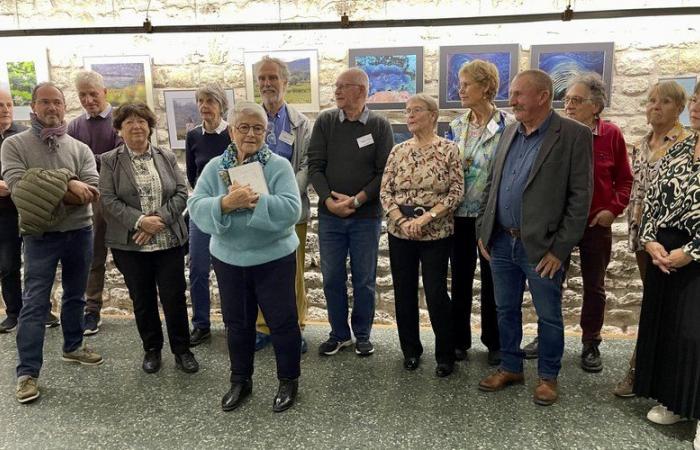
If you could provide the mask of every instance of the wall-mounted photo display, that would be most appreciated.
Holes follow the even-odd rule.
[[[459,70],[465,64],[477,59],[493,63],[498,68],[499,76],[499,88],[495,98],[496,105],[500,107],[508,106],[508,91],[510,83],[518,71],[519,52],[520,48],[519,44],[499,44],[491,45],[440,46],[439,83],[439,105],[441,109],[461,109],[462,107],[459,95],[460,84],[459,79]]]
[[[202,122],[198,109],[195,89],[180,89],[176,90],[163,90],[169,140],[171,149],[185,149],[185,141],[187,133]],[[233,89],[225,89],[229,109],[233,108],[234,104],[234,93]]]
[[[423,47],[403,47],[397,48],[349,49],[349,67],[359,67],[366,72],[369,79],[368,108],[385,110],[392,109],[403,109],[408,98],[423,91]]]
[[[393,123],[391,124],[394,140],[394,144],[398,144],[407,140],[411,138],[412,134],[409,130],[407,124],[399,123]],[[436,132],[438,136],[447,138],[449,137],[448,133],[450,129],[449,126],[449,122],[441,121],[437,123],[437,130]]]
[[[606,87],[607,99],[606,106],[610,106],[614,47],[614,42],[599,43],[564,44],[546,45],[533,45],[531,49],[531,68],[538,68],[549,74],[553,81],[553,107],[558,108],[563,108],[563,101],[568,85],[573,78],[582,73],[589,72],[595,72],[601,76]]]
[[[30,50],[16,50],[5,48],[0,53],[0,88],[4,89],[9,91],[14,103],[14,120],[23,121],[29,121],[31,108],[30,106],[32,89],[39,83],[49,81],[48,59],[46,49]]]
[[[315,112],[319,110],[318,61],[318,55],[317,50],[287,50],[283,51],[261,51],[245,52],[244,57],[246,84],[246,98],[257,103],[262,103],[255,75],[255,66],[265,55],[280,59],[286,63],[290,72],[285,97],[286,102],[303,112]]]
[[[688,98],[690,98],[693,94],[695,86],[697,82],[697,76],[684,76],[682,77],[669,77],[659,78],[658,82],[659,81],[674,81],[681,85],[684,89]],[[690,126],[690,121],[688,108],[686,103],[686,106],[682,114],[680,115],[679,120],[683,126]]]
[[[107,90],[107,100],[114,108],[126,103],[137,102],[146,103],[152,110],[154,109],[152,88],[151,61],[150,56],[93,56],[84,58],[85,68],[99,73],[103,76]]]

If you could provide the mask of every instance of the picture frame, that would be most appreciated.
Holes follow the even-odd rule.
[[[668,77],[662,77],[657,81],[675,81],[683,87],[686,94],[689,99],[693,95],[694,89],[698,79],[697,76],[692,76]],[[689,113],[687,103],[684,110],[680,115],[679,120],[683,126],[690,127],[690,122]]]
[[[403,123],[392,123],[391,125],[394,141],[394,145],[399,144],[411,138],[413,134],[409,130],[407,124]]]
[[[473,45],[441,46],[439,50],[439,105],[441,109],[463,109],[459,96],[459,69],[465,64],[478,58],[495,64],[499,73],[499,87],[494,103],[499,107],[508,107],[508,92],[510,83],[518,72],[520,44],[494,44],[492,45]]]
[[[541,45],[532,45],[531,50],[531,68],[540,69],[549,74],[553,82],[553,108],[564,108],[563,101],[569,82],[579,74],[587,72],[594,72],[600,75],[606,88],[607,99],[606,106],[610,105],[612,90],[612,75],[614,52],[614,42],[603,42],[601,43],[584,43]]]
[[[151,56],[92,56],[84,57],[84,63],[85,69],[97,72],[103,76],[107,90],[107,100],[113,107],[117,107],[125,103],[139,101],[146,103],[154,111],[151,65]]]
[[[0,87],[9,91],[13,99],[14,107],[13,121],[29,121],[31,110],[31,95],[34,88],[38,83],[50,81],[47,52],[45,48],[33,50],[24,48],[21,50],[4,48],[0,54]]]
[[[319,110],[318,60],[318,50],[273,50],[268,51],[258,51],[244,52],[244,59],[246,83],[246,98],[257,103],[262,103],[257,86],[257,82],[255,78],[254,65],[260,61],[266,55],[283,60],[288,64],[290,72],[285,100],[289,104],[302,112],[315,112]]]
[[[201,124],[202,120],[198,110],[196,98],[196,89],[169,89],[163,91],[165,110],[170,148],[173,150],[185,149],[185,143],[187,132],[198,125]],[[225,89],[229,110],[234,107],[234,89]]]
[[[423,76],[424,72],[423,47],[393,47],[389,48],[350,49],[348,53],[348,61],[349,67],[359,67],[367,73],[369,80],[369,88],[367,104],[368,108],[378,110],[403,109],[408,98],[423,91]]]

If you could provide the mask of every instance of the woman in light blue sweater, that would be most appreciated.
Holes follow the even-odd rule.
[[[233,141],[221,156],[212,159],[203,169],[188,205],[191,218],[202,231],[211,235],[210,250],[219,286],[223,318],[228,330],[227,338],[231,365],[231,387],[222,400],[222,409],[228,411],[236,408],[252,393],[252,383],[257,307],[259,306],[270,329],[277,362],[278,390],[273,403],[273,410],[280,413],[293,405],[296,397],[300,372],[300,346],[301,338],[295,303],[295,252],[299,242],[293,229],[301,214],[300,194],[291,165],[287,160],[272,153],[264,142],[267,116],[263,108],[254,103],[244,102],[229,114],[229,132]],[[251,163],[260,164],[269,193],[257,193],[248,185],[242,185],[230,178],[228,169]]]

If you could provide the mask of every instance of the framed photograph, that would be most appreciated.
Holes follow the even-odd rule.
[[[202,123],[201,117],[198,111],[195,88],[190,90],[167,90],[163,91],[170,147],[172,149],[185,149],[185,141],[187,133],[196,126]],[[234,105],[234,93],[233,89],[224,89],[230,110]]]
[[[371,109],[403,109],[408,98],[423,91],[423,47],[403,47],[397,48],[349,49],[349,66],[361,68],[367,73],[369,80],[369,89],[367,106]]]
[[[391,125],[393,134],[394,142],[395,145],[399,144],[411,138],[413,134],[409,130],[407,124],[392,123]]]
[[[693,94],[695,86],[697,82],[697,76],[685,76],[683,77],[669,77],[659,78],[658,82],[659,81],[675,81],[683,87],[685,91],[688,98],[690,98]],[[681,123],[685,126],[689,127],[690,125],[689,112],[686,104],[686,106],[684,110],[679,119]]]
[[[448,134],[450,131],[450,122],[440,121],[437,125],[437,135],[444,138],[448,138]]]
[[[518,71],[519,52],[520,48],[519,44],[505,44],[499,45],[440,46],[439,83],[439,104],[441,109],[462,109],[459,93],[459,70],[465,64],[474,60],[479,59],[493,63],[498,68],[499,76],[499,88],[495,100],[496,105],[500,107],[508,106],[508,92],[510,83]]]
[[[606,107],[610,105],[614,48],[614,42],[604,43],[567,44],[547,45],[533,45],[531,52],[531,68],[538,68],[548,73],[553,81],[553,107],[558,108],[563,108],[563,101],[569,82],[579,74],[587,72],[594,72],[600,75],[606,87],[607,99]]]
[[[290,73],[285,99],[287,103],[303,112],[314,112],[319,110],[318,61],[317,50],[287,50],[283,51],[257,51],[244,53],[244,58],[246,81],[246,98],[257,103],[262,102],[255,77],[255,65],[266,55],[281,59],[287,63]]]
[[[47,55],[45,49],[35,51],[27,50],[17,50],[4,48],[0,54],[0,87],[10,92],[14,105],[14,120],[21,121],[30,121],[31,106],[30,108],[32,90],[38,83],[49,81],[49,75]]]
[[[114,108],[125,103],[140,101],[146,103],[153,111],[154,107],[152,88],[151,65],[151,58],[147,56],[109,56],[105,57],[84,57],[85,68],[100,73],[104,78],[108,101]]]

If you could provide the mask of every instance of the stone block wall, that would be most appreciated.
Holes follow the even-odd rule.
[[[697,75],[700,70],[700,48],[696,17],[679,16],[525,24],[401,28],[222,33],[191,33],[0,38],[0,47],[46,49],[51,79],[66,90],[69,119],[82,112],[71,78],[82,67],[84,56],[148,55],[152,57],[154,104],[159,119],[157,138],[161,146],[168,147],[163,89],[195,88],[204,82],[217,81],[234,90],[237,101],[245,98],[244,51],[296,49],[318,49],[321,109],[333,106],[333,84],[338,73],[347,67],[347,49],[354,48],[424,46],[424,92],[438,96],[439,46],[520,42],[520,69],[529,68],[531,45],[541,44],[614,41],[615,45],[612,102],[603,115],[622,127],[629,144],[638,141],[646,131],[646,121],[642,105],[648,86],[660,77]],[[347,1],[324,3],[316,0],[248,2],[233,0],[153,0],[149,15],[155,25],[337,20],[339,8],[347,10],[352,19],[392,19],[416,17],[445,17],[548,12],[563,10],[567,1],[529,2],[522,0],[417,1]],[[38,0],[18,3],[16,9],[12,0],[0,3],[0,29],[52,27],[129,26],[140,25],[145,15],[145,2],[130,0]],[[619,218],[614,227],[613,256],[607,279],[609,301],[606,323],[610,331],[635,333],[642,288],[633,258],[626,248],[626,224]],[[314,211],[307,242],[306,279],[311,308],[311,318],[323,319],[325,315],[318,250],[317,225]],[[377,322],[393,323],[393,297],[386,234],[382,234],[377,285]],[[580,311],[582,286],[577,254],[574,255],[564,298],[564,315],[568,326],[575,330]],[[129,312],[131,305],[121,277],[110,261],[104,305],[112,312]],[[640,2],[621,2],[617,7],[687,6],[685,1],[646,1]],[[576,10],[605,9],[609,3],[598,0],[580,0],[573,5]],[[524,321],[531,327],[537,319],[528,296],[524,310]],[[448,121],[460,114],[459,110],[442,110],[440,120]],[[386,111],[391,122],[404,122],[401,111]],[[218,308],[218,292],[213,276],[214,310]],[[474,321],[478,322],[478,302],[474,302]],[[55,303],[61,297],[59,286],[54,293]],[[422,316],[427,324],[427,312],[423,309]]]

